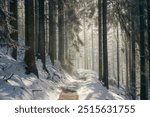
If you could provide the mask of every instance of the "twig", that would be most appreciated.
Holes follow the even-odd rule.
[[[14,74],[12,74],[7,78],[3,80],[6,81],[6,82],[12,78]]]
[[[6,74],[3,78],[3,81],[6,77]]]
[[[35,92],[43,91],[41,90],[32,90],[33,94]]]

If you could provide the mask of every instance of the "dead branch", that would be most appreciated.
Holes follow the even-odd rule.
[[[33,90],[32,89],[32,93],[37,92],[41,92],[43,90],[37,90],[39,89],[35,90],[37,89]]]
[[[3,80],[6,81],[6,82],[12,78],[14,74],[12,74],[7,78]]]

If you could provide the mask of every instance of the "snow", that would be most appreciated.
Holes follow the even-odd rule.
[[[40,60],[37,60],[37,64],[40,78],[38,79],[34,74],[26,75],[25,72],[25,64],[22,62],[18,62],[10,57],[10,56],[4,54],[0,52],[0,99],[28,99],[38,100],[41,99],[49,99],[53,100],[58,98],[60,91],[57,87],[57,84],[47,79],[48,75],[42,68],[42,64],[41,64]],[[6,78],[13,74],[12,78],[7,81],[4,80],[4,76]]]
[[[122,86],[121,89],[118,89],[116,85],[113,86],[113,85],[110,86],[110,90],[107,90],[98,79],[98,76],[96,72],[89,70],[85,70],[81,69],[76,71],[74,79],[70,77],[70,82],[78,84],[78,89],[77,91],[79,95],[79,99],[82,100],[123,100],[132,99],[124,93],[121,92],[125,92],[125,88],[124,90]]]
[[[39,75],[39,79],[33,74],[29,75],[25,74],[25,66],[24,62],[18,61],[15,60],[5,53],[1,51],[0,52],[0,99],[3,100],[56,100],[58,99],[60,94],[63,87],[66,87],[72,90],[75,90],[79,96],[80,101],[81,100],[123,100],[130,99],[130,97],[125,95],[125,90],[122,85],[120,89],[118,89],[116,85],[115,80],[112,79],[113,82],[111,83],[110,90],[107,90],[98,79],[98,76],[96,72],[89,70],[85,70],[81,69],[74,72],[72,76],[68,74],[65,70],[62,70],[60,63],[57,61],[55,61],[56,65],[52,67],[50,59],[48,56],[46,61],[47,63],[47,68],[49,72],[50,73],[48,73],[42,69],[42,65],[41,60],[36,59],[36,64],[38,69]]]

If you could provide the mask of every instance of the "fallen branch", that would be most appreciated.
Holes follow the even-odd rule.
[[[14,74],[12,74],[7,78],[3,80],[6,81],[6,82],[12,78]]]
[[[32,90],[33,94],[35,92],[43,91],[41,90]]]

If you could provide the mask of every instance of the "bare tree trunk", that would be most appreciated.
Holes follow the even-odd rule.
[[[55,0],[49,0],[49,52],[52,63],[53,65],[54,63],[55,58],[56,60],[56,49],[57,47],[56,40],[57,42],[56,37],[56,16],[57,12],[56,9],[57,11],[56,7],[57,1]]]
[[[25,62],[27,65],[26,70],[28,71],[25,73],[29,73],[33,72],[36,75],[38,76],[38,73],[35,62],[35,46],[34,41],[35,43],[34,32],[34,17],[35,19],[34,14],[34,0],[25,0],[25,35],[26,39],[25,40],[25,44],[28,49],[26,49],[25,54],[25,59],[24,57]]]
[[[59,0],[58,3],[58,20],[59,34],[59,52],[58,56],[59,60],[62,64],[63,66],[64,62],[64,5],[63,0]]]
[[[91,32],[92,44],[92,70],[94,70],[94,57],[95,59],[94,54],[94,39],[93,35],[94,37],[93,30],[93,25],[92,23]]]
[[[117,24],[117,74],[118,80],[117,78],[118,84],[118,89],[120,86],[120,59],[119,54],[120,56],[120,52],[119,47],[120,49],[119,42],[119,34],[118,30],[119,32],[118,26]]]
[[[131,33],[132,37],[132,42],[131,40],[132,46],[132,67],[131,72],[132,72],[130,80],[131,80],[130,85],[131,85],[130,88],[131,86],[131,91],[132,99],[136,100],[136,74],[135,67],[136,69],[135,62],[135,33],[134,30],[135,30],[134,26],[135,28],[134,23],[134,18],[132,17],[133,22],[132,20],[131,22],[132,26],[132,35]],[[133,16],[134,15],[132,10],[131,13],[132,11],[131,15]]]
[[[141,70],[140,68],[141,74],[140,72],[141,77],[141,81],[140,96],[141,100],[146,100],[148,99],[147,92],[147,88],[146,83],[147,85],[146,80],[147,82],[146,77],[145,62],[145,42],[144,27],[144,2],[143,0],[139,0],[139,4],[140,18],[140,60],[141,58],[140,62]]]
[[[39,52],[38,49],[38,45],[39,41],[38,43],[39,37],[39,0],[35,0],[35,51],[37,56]]]
[[[107,90],[109,88],[108,79],[108,58],[107,43],[107,0],[103,0],[103,57],[104,65],[104,69],[103,73],[104,71],[103,75],[104,74],[103,78],[104,86],[106,86]]]
[[[125,43],[126,53],[126,90],[128,93],[129,89],[129,83],[128,85],[129,79],[129,73],[128,75],[129,67],[129,61],[128,63],[129,59],[128,48],[128,44],[127,39]]]
[[[103,67],[102,62],[103,57],[102,50],[102,33],[101,26],[102,28],[101,22],[102,10],[101,9],[102,5],[101,4],[101,0],[98,1],[99,13],[99,18],[98,16],[99,24],[99,80],[101,81],[103,79],[103,75],[101,74],[103,74],[102,69],[103,71],[103,68],[102,65]]]
[[[13,27],[13,31],[11,35],[10,35],[13,40],[17,43],[18,41],[18,9],[17,5],[18,7],[17,2],[18,4],[17,0],[12,0],[14,1],[10,1],[10,12],[12,12],[11,17],[15,18],[10,21],[10,25]],[[17,59],[17,46],[14,46],[12,50],[12,54],[11,52],[13,58],[16,59]]]
[[[88,60],[87,55],[87,44],[86,40],[87,42],[86,37],[86,26],[85,15],[84,15],[83,19],[83,23],[84,33],[83,31],[84,35],[84,68],[87,69],[88,67],[88,63],[87,60],[88,62],[87,58]]]
[[[150,0],[147,0],[147,9],[148,23],[148,44],[149,58],[149,87],[148,85],[149,89],[149,97],[150,95]]]
[[[46,43],[45,36],[45,24],[44,20],[45,22],[44,18],[45,20],[44,9],[44,0],[39,0],[39,47],[40,49],[39,50],[40,58],[43,64],[43,69],[48,72],[46,68],[46,46],[45,41]]]

